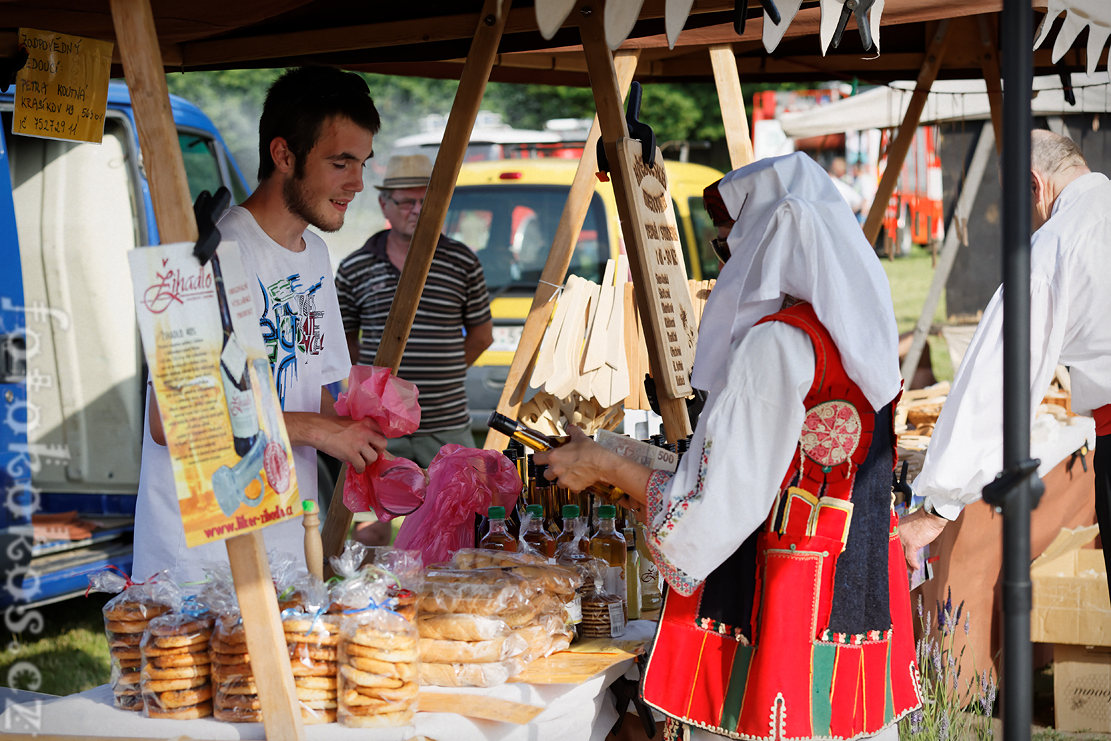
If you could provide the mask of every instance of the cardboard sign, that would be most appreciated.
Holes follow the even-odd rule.
[[[654,379],[668,398],[685,398],[692,393],[689,381],[690,371],[694,358],[697,330],[687,285],[687,277],[679,233],[662,154],[657,148],[653,167],[648,167],[643,160],[641,142],[628,138],[617,141],[618,162],[630,187],[632,202],[630,212],[633,223],[629,227],[640,232],[645,249],[630,258],[640,261],[643,273],[648,279],[648,285],[637,289],[647,291],[649,317],[643,319],[662,349],[661,378]]]
[[[235,242],[222,242],[215,257],[203,267],[193,255],[193,245],[185,243],[135,249],[129,255],[140,332],[164,427],[188,547],[239,535],[301,514],[292,453],[239,251]]]
[[[28,52],[27,63],[17,72],[12,133],[47,138],[98,143],[102,140],[113,46],[111,42],[34,29],[19,29],[19,42]]]

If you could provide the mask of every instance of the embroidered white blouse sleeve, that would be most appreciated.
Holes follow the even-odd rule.
[[[732,349],[727,382],[721,391],[710,396],[688,450],[675,475],[657,473],[651,477],[648,489],[648,532],[647,543],[668,583],[682,594],[689,594],[764,523],[794,452],[805,415],[804,400],[813,380],[815,356],[811,341],[804,331],[778,321],[756,326]]]

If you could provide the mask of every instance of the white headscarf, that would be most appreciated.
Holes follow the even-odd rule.
[[[899,393],[901,380],[898,362],[898,337],[888,281],[871,246],[867,242],[856,219],[827,174],[818,164],[802,153],[764,159],[729,173],[720,181],[719,190],[729,214],[737,221],[728,236],[731,256],[721,272],[701,319],[692,384],[709,392],[724,385],[732,345],[741,340],[758,320],[780,309],[785,294],[809,302],[835,342],[848,375],[859,386],[875,410],[883,407]]]

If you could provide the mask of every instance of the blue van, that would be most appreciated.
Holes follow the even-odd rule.
[[[136,325],[127,255],[132,248],[160,242],[145,171],[160,164],[142,160],[126,85],[110,82],[103,142],[97,145],[11,135],[13,88],[0,95],[0,318],[0,497],[0,606],[9,610],[48,603],[85,591],[88,574],[111,564],[130,574],[133,520],[144,418],[144,361]],[[213,123],[195,105],[171,95],[171,103],[191,196],[225,185],[239,203],[250,193],[246,181]]]

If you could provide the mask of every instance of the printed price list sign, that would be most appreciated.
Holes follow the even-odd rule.
[[[12,133],[37,137],[99,143],[103,136],[113,44],[109,42],[35,29],[24,28],[19,30],[19,44],[28,51],[27,63],[17,72]]]

